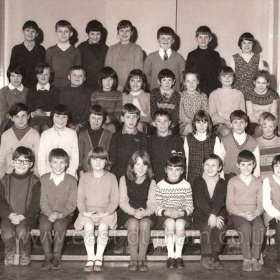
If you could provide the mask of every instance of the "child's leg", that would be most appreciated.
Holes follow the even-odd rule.
[[[259,216],[252,221],[251,220],[252,230],[252,258],[255,259],[259,260],[260,258],[260,253],[262,248],[264,236],[265,228],[261,217]]]
[[[43,213],[40,217],[40,227],[39,225],[40,233],[40,237],[44,252],[46,261],[47,260],[51,260],[52,258],[52,238],[51,234],[53,226],[52,222],[49,221],[47,215],[46,217]]]
[[[84,243],[86,248],[88,261],[95,261],[95,242],[94,229],[94,225],[91,223],[86,223],[84,226]]]
[[[150,239],[150,230],[152,226],[152,222],[151,220],[147,218],[142,218],[144,219],[140,220],[140,235],[139,248],[138,261],[141,261],[146,259],[146,254]]]
[[[185,234],[186,220],[182,219],[177,219],[176,222],[176,232],[175,245],[176,249],[175,258],[182,258],[182,251],[184,244],[185,238]]]
[[[135,218],[131,218],[127,221],[126,226],[126,227],[128,230],[127,238],[130,250],[130,260],[133,261],[137,261],[137,255],[139,244],[139,220]]]
[[[221,247],[222,247],[224,241],[227,228],[225,224],[223,227],[224,228],[219,229],[216,227],[211,230],[211,237],[212,245],[211,243],[212,249],[212,255],[214,259],[214,260],[219,258],[218,257],[221,251]]]
[[[270,220],[270,228],[274,228],[276,230],[275,237],[276,246],[277,258],[277,264],[280,264],[280,224],[278,221],[277,223],[275,219],[274,218],[271,222]]]
[[[174,219],[170,218],[167,218],[164,223],[165,233],[165,237],[168,253],[168,258],[175,258],[174,246],[175,240],[174,235],[176,227],[176,222]]]
[[[1,226],[1,237],[5,245],[5,255],[6,253],[5,260],[5,265],[13,265],[14,263],[14,259],[16,250],[15,231],[15,225],[13,225],[9,219],[2,219]]]
[[[107,224],[101,223],[98,228],[97,248],[96,259],[97,260],[103,261],[103,257],[104,251],[108,241],[108,235],[109,227]]]

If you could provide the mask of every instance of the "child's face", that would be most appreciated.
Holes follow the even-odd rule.
[[[48,68],[44,68],[44,69],[43,73],[39,74],[36,75],[37,79],[38,79],[38,83],[41,85],[45,85],[49,83],[50,77],[50,69]]]
[[[203,167],[205,174],[210,177],[215,177],[220,171],[219,161],[216,159],[209,159],[205,161]]]
[[[114,79],[111,77],[106,78],[102,79],[102,83],[103,91],[111,91],[112,88],[114,83]]]
[[[274,164],[273,171],[274,175],[278,177],[279,179],[280,177],[280,163],[278,162],[275,166]]]
[[[209,34],[199,33],[201,34],[198,34],[196,38],[197,38],[197,40],[199,48],[203,49],[207,49],[208,45],[210,42],[212,38]]]
[[[85,74],[83,70],[72,70],[68,76],[68,80],[69,79],[71,83],[71,87],[78,87],[82,85],[84,84],[82,83],[84,83],[86,79]]]
[[[89,119],[91,129],[96,130],[98,130],[102,125],[103,121],[103,117],[102,115],[90,114]]]
[[[244,119],[234,119],[231,123],[231,128],[234,130],[232,131],[238,134],[242,134],[245,130],[248,124]]]
[[[27,127],[28,125],[28,120],[30,116],[26,111],[21,111],[16,115],[11,117],[11,119],[13,122],[16,128],[21,129],[23,129]]]
[[[61,27],[59,26],[55,32],[55,35],[56,33],[58,39],[58,43],[65,43],[69,42],[70,38],[72,35],[73,34],[71,30],[67,27]]]
[[[269,87],[269,82],[263,77],[258,77],[254,83],[255,87],[255,91],[260,94],[264,94],[266,92],[268,85]]]
[[[248,40],[243,40],[241,44],[241,49],[243,53],[251,53],[253,48],[253,42],[252,42]]]
[[[139,117],[137,114],[132,114],[127,112],[126,114],[125,112],[125,115],[121,117],[121,119],[124,123],[125,128],[129,129],[130,130],[134,129],[136,127]]]
[[[255,165],[253,161],[250,161],[248,162],[243,161],[238,164],[237,162],[237,167],[239,168],[242,175],[247,176],[251,175],[253,170],[255,166]]]
[[[203,133],[207,132],[208,125],[208,121],[204,120],[197,120],[195,123],[197,133]]]
[[[161,115],[157,116],[154,122],[154,124],[157,129],[158,133],[163,134],[167,132],[171,123],[170,119],[166,116],[159,116]]]
[[[92,44],[96,44],[100,41],[101,37],[101,32],[99,31],[91,31],[88,33],[89,43]]]
[[[66,115],[59,115],[55,113],[53,117],[53,121],[54,127],[56,130],[62,130],[66,127],[68,120],[68,116]]]
[[[106,162],[106,160],[105,159],[97,158],[91,158],[91,164],[93,171],[101,171],[105,168]]]
[[[52,170],[52,171],[55,175],[59,175],[63,173],[66,169],[67,167],[67,163],[65,159],[66,158],[52,158],[49,164]]]
[[[134,165],[134,171],[135,173],[137,178],[141,178],[144,177],[147,171],[148,167],[148,165],[145,165],[143,162],[142,158],[140,157],[138,157],[136,163]]]
[[[129,81],[130,87],[132,92],[137,92],[141,90],[142,84],[143,83],[141,78],[139,77],[138,77],[134,76],[136,77],[131,77]]]
[[[20,156],[12,161],[12,164],[15,170],[15,173],[19,175],[21,175],[26,174],[31,167],[33,163],[26,157],[23,155]]]
[[[158,82],[162,90],[169,91],[171,89],[175,82],[176,81],[169,77],[165,77],[163,78],[159,81]]]
[[[274,121],[271,121],[267,120],[269,121],[264,121],[262,124],[262,126],[263,136],[269,138],[273,137],[275,134],[276,125]]]
[[[13,86],[16,88],[20,87],[22,83],[23,77],[21,74],[17,74],[13,72],[10,75],[10,82],[12,85]]]
[[[222,73],[219,75],[219,79],[221,83],[223,88],[231,88],[232,85],[234,81],[234,75],[230,73]]]
[[[171,35],[159,35],[158,42],[161,49],[166,50],[170,49],[172,45],[174,42],[173,36]]]
[[[38,33],[36,32],[37,31],[31,28],[27,28],[23,30],[24,40],[25,41],[30,42],[34,42],[36,37],[37,37]]]
[[[130,39],[133,33],[133,32],[130,27],[126,27],[126,28],[119,29],[118,32],[119,37],[120,41],[122,44],[126,44],[130,42]]]
[[[170,182],[177,182],[179,179],[184,170],[183,169],[182,167],[170,166],[169,165],[165,168],[166,174],[167,172],[167,177]]]
[[[188,92],[196,92],[198,84],[199,84],[199,82],[196,75],[194,74],[187,74],[184,81],[184,84]]]

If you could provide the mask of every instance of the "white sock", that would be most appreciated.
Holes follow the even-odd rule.
[[[200,243],[200,238],[195,238],[193,241],[194,244],[200,244],[201,242]]]
[[[176,255],[175,253],[176,258],[181,258],[182,256],[182,251],[184,243],[185,237],[186,236],[178,237],[176,235],[176,241],[175,245],[176,251]]]
[[[103,259],[103,255],[108,241],[108,237],[102,237],[98,236],[97,241],[97,245],[96,260],[98,260],[102,261]]]
[[[174,258],[175,256],[174,248],[175,238],[174,234],[168,233],[169,234],[165,236],[166,243],[168,254],[168,258]]]
[[[90,260],[95,261],[95,238],[93,233],[91,232],[92,233],[87,233],[84,237],[84,242],[86,249],[88,258],[88,262]]]

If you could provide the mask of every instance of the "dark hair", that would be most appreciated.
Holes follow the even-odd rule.
[[[161,79],[166,78],[173,78],[171,79],[176,80],[175,75],[171,70],[167,69],[162,69],[158,74],[158,80],[161,81]]]
[[[253,161],[254,165],[256,165],[256,159],[254,155],[251,151],[247,150],[244,150],[240,152],[237,157],[237,164],[240,164],[242,162],[248,162]]]
[[[91,114],[98,115],[98,116],[102,116],[103,118],[102,124],[103,123],[106,121],[107,116],[107,112],[105,108],[98,104],[95,104],[91,106],[89,110],[89,118]]]
[[[106,170],[110,169],[111,163],[109,160],[109,155],[107,151],[103,147],[97,146],[93,148],[94,149],[90,151],[87,157],[87,164],[88,170],[92,172],[93,171],[91,163],[91,159],[97,159],[97,158],[101,159],[105,159],[106,161],[105,168]]]
[[[118,78],[117,74],[113,68],[107,66],[103,68],[102,68],[99,73],[98,76],[98,88],[101,92],[103,89],[102,80],[105,79],[109,78],[109,77],[113,79],[114,80],[112,88],[112,90],[116,90],[118,86]]]
[[[9,80],[10,83],[10,77],[12,73],[18,74],[22,75],[23,79],[26,73],[26,71],[24,67],[17,63],[16,64],[10,65],[7,70],[7,76]]]
[[[140,110],[134,105],[130,103],[126,103],[128,104],[123,105],[122,110],[122,115],[123,117],[126,113],[133,114],[138,114],[136,115],[140,116]]]
[[[134,170],[134,166],[137,162],[137,160],[139,157],[143,160],[143,164],[148,166],[147,172],[146,175],[147,176],[151,179],[153,178],[153,174],[150,157],[149,156],[147,152],[143,150],[139,150],[135,152],[134,153],[131,157],[128,162],[127,171],[127,175],[128,179],[132,181],[136,181],[137,177],[135,172]]]
[[[144,72],[139,69],[135,69],[131,71],[130,70],[124,89],[124,93],[125,91],[128,95],[129,94],[131,90],[130,83],[130,79],[135,77],[139,78],[138,77],[142,80],[142,84],[141,89],[145,91],[146,92],[148,91],[147,80],[147,78]]]
[[[62,20],[58,21],[55,25],[55,30],[58,31],[56,30],[60,27],[64,27],[68,28],[72,33],[72,28],[73,30],[71,23],[69,21],[65,20]]]
[[[30,169],[34,166],[35,158],[34,152],[29,148],[22,146],[18,146],[14,151],[12,155],[12,159],[14,160],[20,157],[21,156],[23,156],[29,160],[32,164],[30,168]]]
[[[279,154],[275,156],[272,161],[272,169],[273,169],[275,165],[280,164],[280,154]]]
[[[213,125],[212,120],[209,114],[209,113],[204,110],[200,110],[195,113],[195,114],[192,121],[193,130],[193,134],[196,134],[197,132],[196,126],[196,122],[200,121],[204,121],[208,123],[207,131],[206,132],[207,138],[208,138],[212,135],[213,129]]]
[[[69,70],[69,74],[72,74],[70,73],[76,70],[80,70],[83,71],[85,78],[87,74],[85,67],[84,69],[84,67],[79,65],[74,65],[76,66],[72,66]]]
[[[118,23],[117,27],[117,31],[121,30],[119,29],[123,29],[129,27],[130,27],[130,28],[133,32],[133,26],[131,22],[132,21],[126,20],[122,20]]]
[[[172,122],[171,117],[171,115],[166,110],[162,109],[157,109],[159,110],[156,110],[153,116],[153,120],[155,121],[158,116],[164,116],[168,118],[170,122],[171,120]]]
[[[69,165],[69,161],[70,161],[68,153],[63,149],[59,148],[54,148],[56,149],[52,149],[49,154],[48,159],[50,163],[53,158],[55,158],[64,159],[66,163],[67,168]]]
[[[183,152],[177,152],[175,150],[171,151],[170,157],[167,160],[165,167],[170,166],[178,167],[182,167],[185,171],[185,165],[186,159],[182,153]]]
[[[268,84],[270,81],[270,73],[268,71],[262,70],[258,70],[260,71],[257,71],[253,79],[255,82],[259,77],[263,77],[267,82]]]
[[[71,123],[72,119],[72,114],[70,110],[67,105],[61,104],[57,104],[59,105],[56,105],[51,113],[50,118],[52,120],[53,120],[54,114],[60,115],[64,115],[68,116],[68,120],[67,124],[70,123]]]
[[[173,39],[175,38],[175,34],[174,30],[170,27],[166,26],[162,26],[162,27],[158,29],[157,33],[157,37],[159,40],[160,35],[171,35]]]
[[[200,34],[206,34],[210,36],[212,36],[212,34],[211,29],[207,26],[201,26],[197,28],[196,33],[196,37]]]
[[[18,102],[11,106],[11,108],[9,110],[9,114],[11,117],[16,116],[19,112],[24,111],[29,115],[30,114],[30,110],[28,106],[26,104]]]
[[[228,66],[222,66],[219,70],[219,76],[222,74],[231,74],[235,75],[235,74],[232,68]]]
[[[45,69],[49,69],[50,73],[50,77],[49,82],[51,83],[53,81],[54,75],[55,74],[53,68],[47,63],[38,63],[35,68],[35,75],[42,74],[43,74],[44,70]]]
[[[244,33],[240,36],[238,41],[238,45],[240,48],[241,50],[241,45],[244,40],[251,41],[253,44],[253,48],[254,48],[257,42],[256,41],[254,37],[251,33],[247,32],[245,33]]]
[[[23,32],[25,29],[34,29],[36,32],[37,33],[39,32],[39,28],[36,22],[31,20],[27,21],[26,21],[23,26],[22,28]]]
[[[86,32],[87,34],[91,31],[101,32],[101,36],[104,29],[103,25],[102,24],[102,23],[97,20],[92,20],[90,21],[89,21],[86,27]]]
[[[249,118],[247,114],[244,111],[240,110],[237,110],[233,111],[230,115],[230,122],[232,122],[237,119],[237,120],[241,120],[241,119],[245,121],[247,123],[249,122]]]
[[[185,88],[185,81],[186,77],[188,74],[192,74],[195,75],[198,81],[197,92],[198,90],[200,93],[199,85],[200,80],[200,76],[197,71],[193,69],[188,69],[190,70],[186,70],[182,72],[183,77],[183,81],[182,90],[186,89]]]
[[[223,168],[223,162],[221,158],[217,155],[213,153],[209,153],[211,154],[207,154],[204,158],[203,160],[203,164],[208,160],[213,159],[218,161],[219,165],[219,167],[221,167],[219,170],[219,172],[221,172]]]

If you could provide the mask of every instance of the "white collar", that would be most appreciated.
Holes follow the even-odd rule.
[[[59,175],[54,175],[51,171],[50,180],[53,180],[56,186],[57,186],[63,181],[65,176],[65,172],[63,172],[63,173]]]
[[[170,48],[167,50],[163,50],[165,49],[160,48],[159,50],[159,54],[162,59],[164,59],[164,57],[165,51],[166,51],[166,54],[168,55],[168,59],[170,57],[172,52],[171,48]]]
[[[63,44],[59,43],[57,45],[62,51],[66,51],[71,45],[69,41],[68,43]]]
[[[48,83],[44,86],[40,85],[42,84],[37,83],[36,87],[37,91],[41,90],[45,90],[49,91],[50,89],[50,84]]]
[[[21,86],[17,88],[15,88],[10,82],[8,86],[10,90],[18,89],[16,90],[21,91],[23,91],[24,87],[22,83]]]
[[[236,140],[239,145],[242,145],[246,139],[247,137],[247,133],[246,135],[245,130],[242,134],[238,134],[234,132],[233,131],[233,136],[235,140]]]
[[[204,133],[197,133],[193,136],[199,141],[205,141],[207,139],[207,135],[205,131]]]

